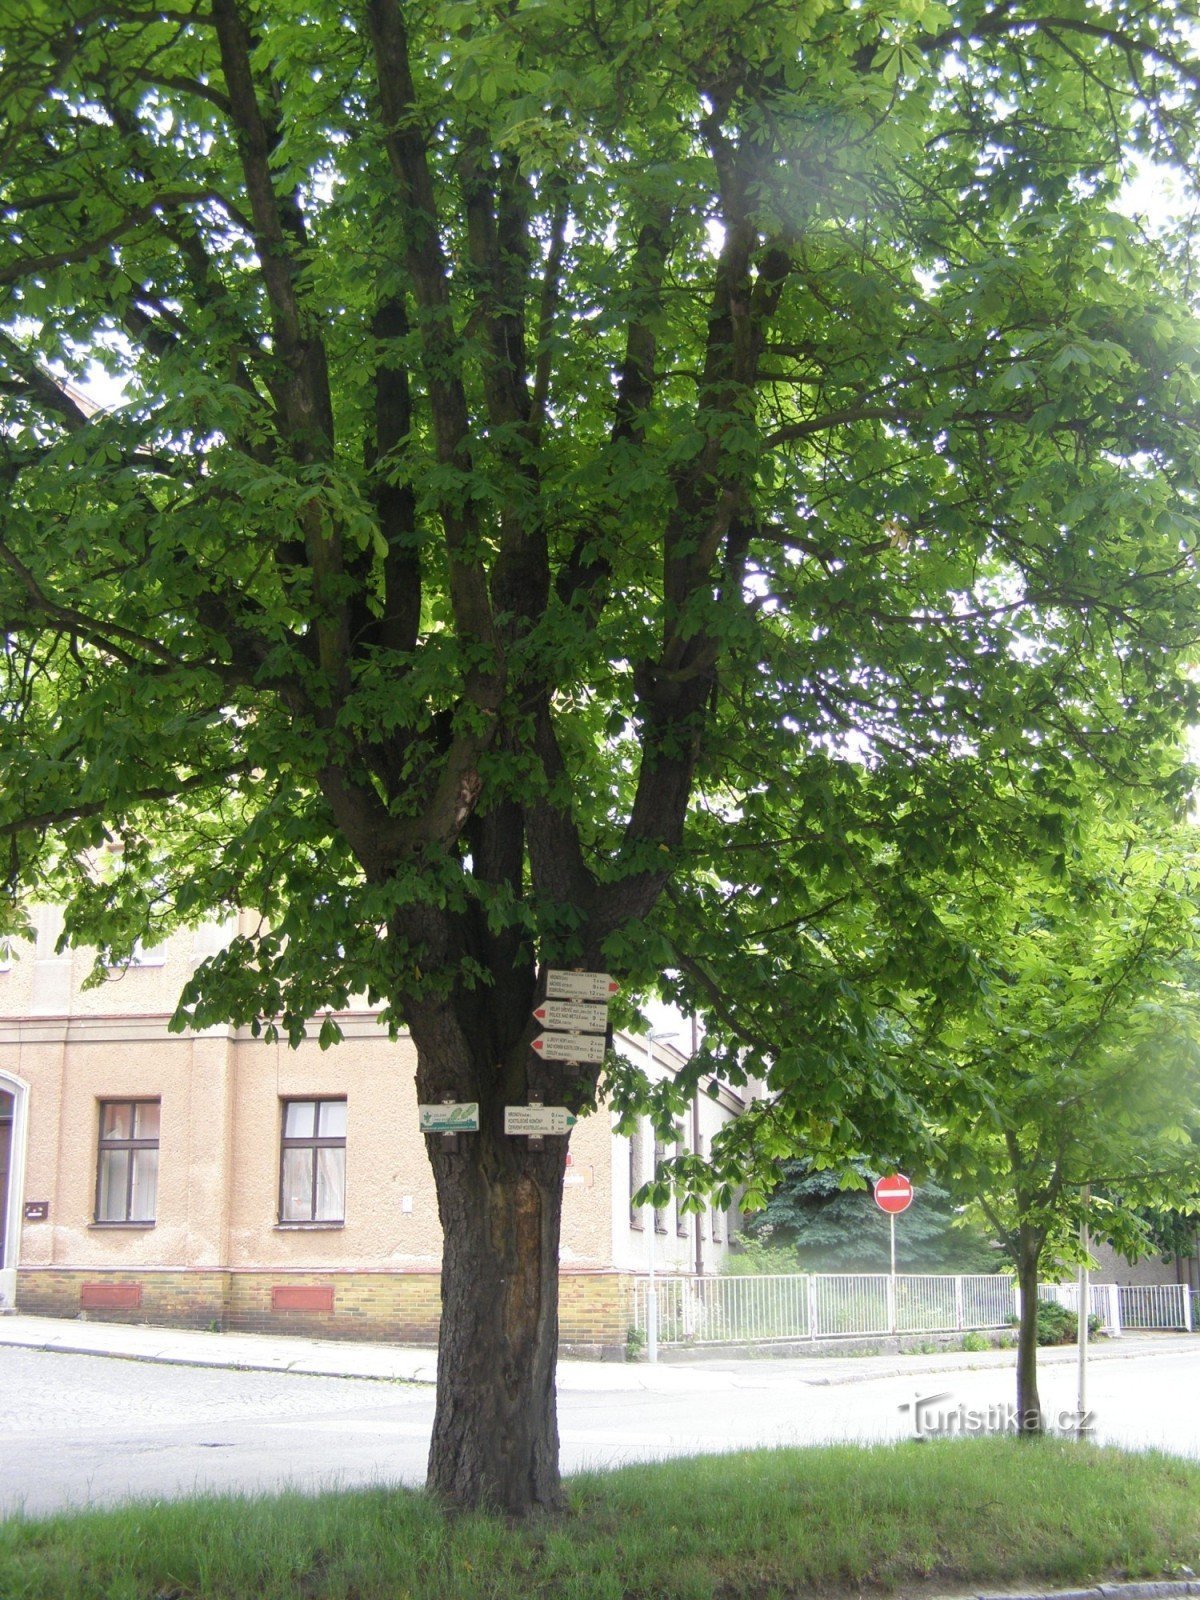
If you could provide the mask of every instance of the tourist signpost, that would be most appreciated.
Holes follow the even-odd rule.
[[[606,1037],[604,1033],[556,1032],[547,1031],[540,1034],[531,1042],[531,1048],[545,1060],[555,1060],[574,1063],[589,1063],[598,1064],[603,1062],[606,1049]]]
[[[504,1111],[504,1126],[506,1134],[539,1137],[546,1135],[566,1135],[576,1119],[565,1107],[551,1106],[532,1103],[524,1106],[505,1106]]]
[[[532,1016],[547,1029],[562,1030],[577,1032],[607,1032],[607,1006],[603,1004],[563,1001],[546,1000],[534,1008]]]
[[[606,1007],[610,998],[619,991],[619,985],[608,973],[557,969],[547,969],[546,999],[574,1000],[600,1002]]]
[[[439,1104],[422,1104],[418,1106],[420,1132],[426,1135],[442,1135],[445,1149],[454,1152],[458,1150],[458,1134],[479,1131],[479,1106],[477,1102],[459,1103],[447,1101]]]
[[[547,968],[545,995],[533,1008],[533,1018],[545,1028],[530,1041],[530,1049],[543,1060],[562,1062],[569,1065],[600,1064],[604,1061],[608,1039],[608,1000],[620,987],[607,973]],[[526,1137],[536,1147],[546,1135],[566,1135],[576,1119],[564,1107],[544,1106],[532,1091],[528,1106],[505,1106],[505,1135]]]
[[[545,1060],[555,1060],[575,1064],[599,1064],[603,1062],[607,1046],[608,1020],[608,1001],[620,986],[606,973],[548,968],[546,975],[546,995],[533,1009],[533,1018],[544,1025],[545,1030],[532,1040],[530,1048]]]

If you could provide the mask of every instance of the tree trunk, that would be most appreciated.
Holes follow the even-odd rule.
[[[543,1151],[529,1150],[526,1139],[510,1138],[496,1134],[482,1105],[481,1132],[456,1135],[457,1150],[440,1149],[440,1135],[430,1139],[443,1236],[437,1396],[427,1482],[430,1490],[462,1507],[483,1507],[516,1516],[561,1507],[555,1382],[558,1336],[558,1255],[566,1138],[546,1138]]]
[[[507,1016],[530,1018],[527,996],[514,998],[499,982],[495,986],[410,1006],[410,1024],[418,1052],[417,1090],[422,1104],[450,1100],[479,1102],[480,1131],[427,1137],[443,1235],[437,1394],[427,1484],[431,1491],[460,1508],[485,1508],[517,1517],[561,1507],[555,1382],[558,1338],[558,1257],[567,1136],[545,1136],[539,1148],[526,1137],[504,1134],[504,1106],[538,1101],[578,1106],[583,1096],[571,1093],[572,1072],[540,1061],[528,1047],[532,1031]]]
[[[1043,1421],[1037,1383],[1037,1317],[1039,1301],[1039,1265],[1042,1239],[1037,1230],[1022,1225],[1018,1232],[1017,1275],[1020,1292],[1020,1313],[1017,1356],[1017,1431],[1023,1435],[1040,1435],[1043,1431]]]

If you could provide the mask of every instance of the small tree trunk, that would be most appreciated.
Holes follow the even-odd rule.
[[[555,1380],[558,1337],[558,1255],[566,1138],[546,1138],[543,1151],[530,1150],[525,1139],[498,1137],[483,1106],[481,1133],[459,1135],[457,1152],[434,1148],[431,1153],[444,1235],[437,1396],[427,1482],[430,1490],[461,1507],[493,1509],[514,1516],[561,1508]]]
[[[1037,1325],[1040,1251],[1043,1241],[1036,1230],[1023,1225],[1019,1228],[1017,1258],[1017,1274],[1020,1293],[1020,1313],[1017,1355],[1017,1431],[1024,1435],[1040,1435],[1044,1430],[1037,1382]]]

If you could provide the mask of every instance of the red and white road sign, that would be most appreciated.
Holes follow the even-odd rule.
[[[912,1202],[914,1192],[912,1184],[908,1178],[900,1173],[879,1178],[874,1186],[874,1199],[880,1209],[889,1214],[898,1214],[906,1210]]]

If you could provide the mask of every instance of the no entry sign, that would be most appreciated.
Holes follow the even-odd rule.
[[[898,1214],[906,1210],[913,1200],[913,1187],[909,1179],[900,1173],[879,1178],[874,1187],[875,1202],[885,1213]]]

